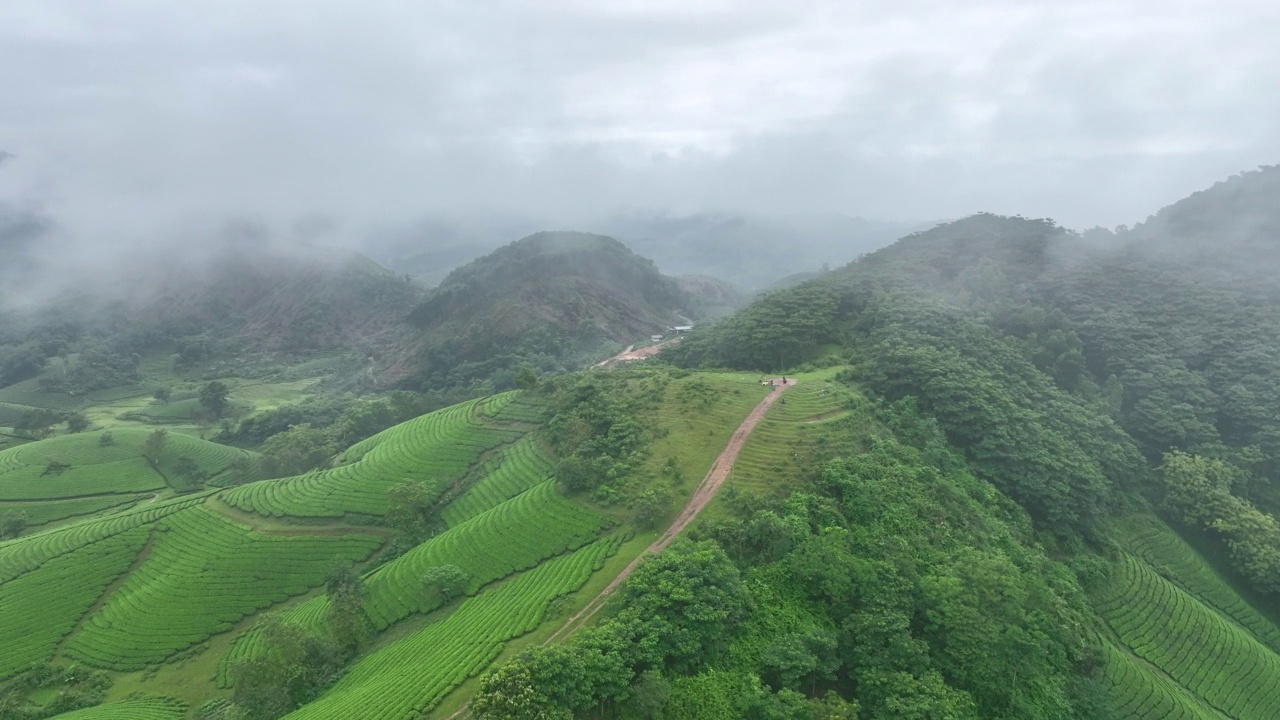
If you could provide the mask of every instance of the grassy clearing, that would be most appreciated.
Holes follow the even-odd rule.
[[[770,494],[790,491],[790,486],[780,485],[780,479],[801,477],[800,465],[808,460],[807,447],[814,443],[820,443],[837,421],[851,415],[850,404],[859,401],[849,388],[830,380],[805,378],[772,406],[742,450],[729,481],[730,487],[762,494]]]

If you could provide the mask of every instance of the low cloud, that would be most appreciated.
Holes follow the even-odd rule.
[[[982,211],[1052,217],[1075,228],[1137,222],[1164,205],[1235,172],[1280,160],[1280,76],[1280,6],[1262,1],[1022,3],[1003,0],[968,2],[708,1],[603,3],[582,1],[406,4],[389,0],[171,3],[82,0],[11,0],[0,7],[0,83],[6,88],[1,123],[0,196],[10,207],[33,208],[83,247],[118,247],[155,238],[202,238],[230,216],[349,243],[434,214],[531,216],[563,228],[612,212],[643,207],[671,211],[836,212],[885,219],[941,218]]]

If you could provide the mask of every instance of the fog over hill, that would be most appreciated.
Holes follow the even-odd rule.
[[[0,112],[0,213],[49,226],[34,255],[57,260],[56,277],[93,278],[135,262],[157,244],[199,247],[229,221],[258,223],[280,238],[353,248],[434,283],[449,268],[538,230],[573,229],[616,236],[672,273],[704,272],[754,287],[883,245],[919,221],[963,217],[979,211],[1053,218],[1068,227],[1134,225],[1160,207],[1224,176],[1280,157],[1280,104],[1274,92],[1280,59],[1273,39],[1280,13],[1272,2],[1126,2],[1024,6],[999,1],[889,3],[658,2],[620,5],[578,2],[408,8],[392,3],[220,3],[204,8],[100,2],[16,0],[0,10],[6,101]],[[720,262],[727,246],[754,257],[781,242],[788,248],[777,270]],[[6,252],[7,271],[20,261]]]

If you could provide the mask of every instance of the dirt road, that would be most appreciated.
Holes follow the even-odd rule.
[[[678,337],[663,342],[637,349],[632,344],[618,354],[597,364],[596,367],[603,367],[629,361],[640,360],[658,353],[663,349],[678,342]]]
[[[563,641],[584,625],[603,607],[608,598],[649,554],[659,552],[668,546],[697,516],[715,495],[729,476],[736,458],[756,425],[762,420],[771,405],[789,388],[796,384],[796,380],[792,378],[787,380],[775,379],[779,387],[760,402],[737,428],[689,501],[672,523],[663,533],[631,562],[593,599],[546,640],[544,644]],[[454,720],[467,714],[468,707],[464,705],[445,720]]]
[[[760,402],[735,431],[728,443],[684,508],[668,528],[629,564],[590,602],[547,639],[546,643],[562,641],[583,625],[602,608],[609,595],[627,578],[647,555],[659,552],[669,545],[697,516],[715,495],[728,477],[735,461],[745,442],[755,427],[765,415],[770,407],[787,389],[795,384],[795,379],[787,379],[785,383],[778,378],[779,387]]]

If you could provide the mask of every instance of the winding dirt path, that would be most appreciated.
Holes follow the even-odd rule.
[[[668,528],[630,563],[593,599],[543,643],[561,642],[583,625],[601,609],[608,598],[648,555],[665,549],[697,516],[715,495],[729,476],[738,455],[754,428],[763,418],[772,404],[789,388],[796,384],[796,379],[790,378],[784,382],[780,379],[774,380],[780,385],[757,405],[734,432],[725,448],[717,458],[690,500]]]
[[[735,431],[724,449],[718,457],[689,501],[672,523],[660,536],[635,558],[593,599],[554,633],[544,641],[544,645],[565,640],[589,621],[604,605],[608,598],[648,555],[659,552],[667,547],[697,516],[715,495],[729,476],[738,455],[754,428],[763,418],[772,404],[789,388],[796,384],[795,378],[788,378],[784,383],[782,379],[774,379],[779,387],[763,399],[749,414]],[[453,720],[467,715],[468,705],[464,705],[444,720]]]

